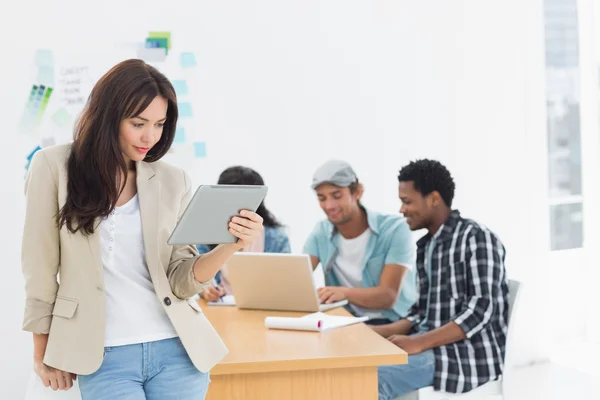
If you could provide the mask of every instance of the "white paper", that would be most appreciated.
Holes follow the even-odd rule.
[[[208,302],[208,305],[215,306],[235,306],[236,304],[235,297],[232,295],[224,295],[219,301],[213,302]]]
[[[319,320],[313,320],[300,318],[288,317],[265,317],[265,326],[270,329],[296,330],[309,331],[321,331],[320,325],[323,322]]]
[[[52,146],[56,143],[54,138],[50,137],[51,138],[43,138],[41,141],[41,147],[43,148]]]
[[[316,312],[318,313],[309,314],[302,317],[265,317],[265,326],[270,329],[298,330],[322,332],[323,331],[350,325],[366,321],[369,317],[357,317],[335,316],[325,314],[321,312]]]
[[[166,59],[166,49],[162,48],[139,48],[137,51],[137,57],[149,63],[156,62],[164,62]]]

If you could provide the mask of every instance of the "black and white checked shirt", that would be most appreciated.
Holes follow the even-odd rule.
[[[430,331],[453,321],[463,329],[467,339],[434,349],[435,359],[434,389],[452,393],[467,392],[489,381],[498,379],[502,373],[507,331],[508,311],[508,287],[504,264],[505,250],[499,239],[486,228],[473,221],[460,217],[459,211],[455,211],[433,237],[429,233],[417,242],[417,263],[419,298],[409,313],[408,319],[413,323],[413,332],[418,330],[421,323]],[[435,242],[432,250],[430,280],[425,263],[427,246],[433,238]]]

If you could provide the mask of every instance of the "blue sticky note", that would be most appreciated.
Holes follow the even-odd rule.
[[[185,68],[189,68],[197,66],[196,62],[196,58],[194,53],[190,52],[182,52],[180,56],[181,63],[181,67]]]
[[[181,102],[179,103],[178,104],[179,116],[182,117],[191,117],[193,116],[192,107],[191,103],[187,102]]]
[[[204,142],[194,142],[194,153],[196,158],[202,158],[206,157],[206,143]]]
[[[43,66],[50,67],[54,64],[53,59],[53,55],[52,51],[44,49],[38,49],[36,52],[35,57],[35,61],[38,66]]]
[[[185,129],[182,127],[177,127],[176,130],[174,139],[174,143],[185,143],[186,138],[185,133]]]
[[[28,161],[31,161],[34,155],[37,151],[41,150],[41,148],[40,146],[36,146],[26,157]]]
[[[51,66],[42,65],[37,68],[39,69],[38,70],[37,83],[43,85],[53,87],[54,85],[54,68]]]
[[[40,146],[36,146],[36,148],[26,157],[27,161],[25,169],[28,170],[29,167],[32,159],[34,155],[37,151],[41,150],[41,148]]]
[[[188,86],[186,81],[184,80],[175,80],[171,82],[173,86],[177,95],[180,96],[189,94],[188,93]]]

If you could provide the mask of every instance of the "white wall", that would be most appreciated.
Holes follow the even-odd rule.
[[[365,203],[372,208],[390,212],[398,211],[396,173],[407,161],[420,157],[438,158],[452,170],[457,182],[456,205],[464,214],[488,225],[500,235],[508,250],[509,275],[528,281],[541,270],[547,244],[546,178],[543,73],[543,36],[541,2],[463,0],[451,2],[342,1],[260,2],[156,1],[107,1],[100,3],[38,0],[11,4],[17,8],[3,14],[0,33],[13,39],[4,44],[0,67],[0,114],[10,146],[1,159],[2,185],[1,207],[5,212],[5,229],[0,230],[5,277],[0,283],[6,304],[2,324],[0,376],[11,385],[0,385],[10,398],[18,398],[30,369],[30,336],[20,331],[23,295],[19,263],[20,233],[23,215],[22,192],[24,158],[31,143],[15,136],[16,128],[30,82],[20,71],[31,62],[33,48],[42,47],[91,48],[121,41],[142,41],[149,30],[172,30],[174,41],[183,40],[197,52],[202,91],[195,99],[197,126],[209,139],[208,160],[198,161],[192,172],[196,183],[215,180],[221,169],[234,163],[256,167],[270,186],[267,205],[290,227],[293,249],[299,251],[307,234],[322,214],[309,187],[313,170],[327,158],[338,157],[351,161],[366,186]],[[518,353],[524,363],[544,355],[534,296],[529,299],[528,327],[538,327],[524,337]]]
[[[585,207],[584,239],[586,244],[584,268],[582,272],[587,278],[587,284],[584,288],[585,292],[589,294],[586,300],[587,307],[584,308],[588,341],[600,342],[600,320],[594,317],[600,306],[600,297],[595,295],[595,285],[600,279],[600,271],[597,267],[597,258],[594,246],[600,238],[600,233],[591,221],[600,221],[600,209],[596,206],[600,201],[600,183],[598,179],[598,173],[600,169],[600,88],[599,62],[600,58],[600,8],[597,2],[593,0],[580,0],[579,5],[580,42],[580,60],[582,80],[581,103],[583,117],[581,122],[582,138],[582,158],[584,173],[583,187]]]

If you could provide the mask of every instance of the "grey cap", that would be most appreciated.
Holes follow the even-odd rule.
[[[339,160],[329,160],[317,169],[313,176],[312,188],[315,189],[319,186],[326,183],[341,187],[347,187],[356,182],[357,180],[357,176],[351,166],[347,162]]]

